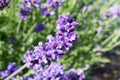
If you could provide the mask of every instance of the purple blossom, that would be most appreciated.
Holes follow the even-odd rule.
[[[8,69],[4,71],[0,71],[0,75],[2,79],[4,79],[8,76],[19,68],[20,67],[17,67],[15,62],[14,62],[10,64],[9,64],[7,68]]]
[[[78,23],[75,22],[73,18],[70,17],[70,14],[67,14],[65,17],[61,15],[58,17],[57,26],[57,30],[56,35],[54,38],[52,35],[48,35],[47,38],[48,42],[42,43],[43,42],[39,42],[38,46],[35,46],[33,51],[29,51],[25,54],[24,59],[24,63],[26,63],[28,68],[31,67],[35,70],[39,71],[42,70],[42,64],[45,64],[46,65],[51,63],[53,59],[54,60],[58,61],[63,55],[64,55],[66,50],[69,51],[72,47],[73,45],[71,44],[77,40],[77,37],[74,31],[78,24]]]
[[[62,0],[47,0],[45,4],[47,4],[47,6],[40,5],[42,4],[42,0],[23,0],[23,2],[20,7],[20,12],[18,16],[20,16],[18,17],[24,20],[27,20],[28,15],[31,13],[32,13],[32,7],[39,8],[37,9],[41,10],[42,14],[48,17],[48,16],[53,15],[54,15],[56,11],[58,8],[59,7],[62,5]]]
[[[30,4],[29,2],[27,6],[21,5],[20,8],[20,12],[18,16],[20,16],[18,17],[24,20],[27,20],[28,15],[31,13],[32,13],[31,4],[31,2]]]
[[[36,29],[34,29],[36,33],[40,32],[41,31],[45,28],[43,24],[39,24],[34,28]]]
[[[62,5],[62,0],[47,0],[48,7],[57,8]]]
[[[6,7],[10,7],[8,5],[9,0],[0,0],[0,10],[2,10]],[[3,2],[4,4],[2,7]]]
[[[22,80],[39,80],[39,76],[38,78],[37,74],[33,74],[29,76],[24,76],[23,75]]]
[[[8,38],[8,42],[10,43],[14,42],[15,39],[13,37],[9,37],[11,38]]]
[[[110,11],[111,16],[114,16],[112,17],[116,16],[120,16],[120,6],[112,6],[109,11]]]
[[[51,15],[50,14],[48,11],[48,8],[41,7],[40,9],[43,15],[47,17]]]
[[[58,64],[53,62],[54,63],[52,63],[49,65],[44,67],[44,69],[40,72],[39,73],[40,79],[45,80],[59,80],[60,77],[64,75],[64,70],[63,66],[62,66]]]
[[[119,17],[120,15],[120,6],[116,6],[118,5],[110,7],[110,9],[106,12],[103,14],[103,19],[111,18],[112,16],[112,18],[117,17]]]
[[[40,4],[42,0],[30,0],[32,5],[36,7],[37,8],[41,7],[40,6]]]
[[[85,76],[83,72],[83,70],[81,70],[81,69],[77,71],[78,70],[72,69],[67,72],[68,73],[67,78],[66,80],[82,80],[86,77]]]

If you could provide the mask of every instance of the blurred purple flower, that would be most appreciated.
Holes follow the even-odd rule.
[[[8,69],[4,71],[0,71],[0,75],[2,79],[4,79],[8,76],[19,68],[20,67],[17,67],[15,62],[14,62],[10,64],[9,64],[7,68]]]
[[[11,38],[8,38],[8,42],[10,43],[14,42],[15,39],[13,37],[9,37]]]
[[[9,0],[0,0],[0,10],[3,10],[4,8],[9,7],[8,4]]]
[[[18,16],[20,16],[18,17],[24,20],[27,20],[28,15],[31,13],[32,13],[32,9],[33,5],[34,7],[39,9],[40,11],[41,9],[42,14],[46,16],[47,17],[51,15],[54,15],[56,11],[58,8],[59,7],[62,5],[62,0],[46,0],[46,2],[47,6],[40,5],[42,4],[42,2],[41,4],[42,0],[23,0],[23,2],[20,7],[20,12]]]
[[[36,33],[40,32],[41,31],[45,28],[43,24],[39,24],[34,28],[36,29],[34,29]]]
[[[62,5],[62,0],[47,0],[48,7],[57,8]]]
[[[31,13],[32,13],[31,4],[29,2],[29,6],[26,6],[26,7],[23,5],[20,6],[20,12],[18,16],[20,16],[18,17],[24,20],[27,20],[28,15]]]
[[[40,6],[40,4],[42,0],[30,0],[32,5],[36,7],[37,8],[41,7]]]
[[[86,77],[85,76],[83,72],[83,70],[81,70],[81,69],[77,71],[78,70],[72,69],[68,71],[68,73],[67,80],[82,80]]]
[[[88,6],[84,6],[83,9],[84,11],[88,11],[89,12],[92,8],[92,6],[90,5]]]
[[[47,9],[48,8],[45,8],[41,7],[40,9],[43,15],[47,17],[51,15],[50,14]]]
[[[120,16],[120,6],[114,6],[110,7],[110,10],[109,10],[112,17],[116,16]]]
[[[120,17],[120,6],[116,6],[118,5],[114,6],[113,6],[109,8],[108,12],[106,12],[104,13],[102,18],[104,19],[111,18],[112,16],[112,18],[116,17]]]

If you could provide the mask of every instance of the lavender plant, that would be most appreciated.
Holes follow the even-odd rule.
[[[20,65],[23,65],[23,59],[24,59],[24,63],[28,65],[28,67],[31,67],[35,69],[39,69],[38,66],[45,68],[43,67],[48,66],[53,62],[57,62],[64,66],[65,71],[65,75],[63,76],[72,76],[68,74],[68,70],[72,69],[72,68],[77,69],[75,72],[74,69],[72,75],[77,76],[74,73],[80,68],[82,68],[86,66],[90,66],[89,67],[88,71],[85,71],[86,76],[89,71],[95,67],[90,67],[94,64],[100,66],[104,66],[100,64],[106,63],[111,61],[103,57],[101,57],[103,53],[103,52],[110,51],[120,43],[119,41],[120,37],[119,32],[119,16],[114,17],[110,17],[106,19],[103,18],[103,14],[106,12],[108,13],[111,11],[115,12],[119,12],[118,9],[111,8],[111,7],[119,5],[120,1],[112,0],[107,1],[103,0],[94,1],[92,0],[87,1],[83,0],[68,0],[70,1],[64,0],[23,0],[21,3],[21,0],[10,0],[9,2],[10,8],[8,8],[4,7],[4,9],[0,11],[0,71],[4,71],[6,69],[7,65],[11,63],[11,62],[15,62]],[[67,21],[67,25],[66,23],[64,23],[64,18],[60,17],[57,23],[57,30],[56,32],[54,23],[55,25],[57,18],[60,14],[65,15],[68,11],[74,19],[78,22],[78,24],[74,24],[73,20],[72,19]],[[33,76],[38,74],[36,72],[33,74],[34,71],[29,72],[26,68],[21,74],[17,76],[17,78],[23,74],[25,75],[20,78],[20,79],[24,78],[23,79],[27,77],[33,78],[35,77]],[[76,30],[77,36],[77,40],[73,30],[75,26],[76,25],[77,25]],[[40,47],[40,51],[44,54],[36,56],[39,54],[39,49]],[[70,25],[74,26],[68,29],[70,23]],[[23,58],[23,55],[27,56],[27,58]],[[27,54],[23,54],[27,51],[28,51]],[[23,68],[26,66],[20,66]],[[46,36],[48,36],[47,39],[46,41]],[[41,42],[39,44],[39,41],[43,41]],[[67,28],[63,27],[67,26]],[[67,37],[63,37],[63,35],[65,36]],[[73,42],[77,42],[77,44],[75,43]],[[42,66],[40,66],[41,62]],[[33,46],[34,48],[32,51]]]
[[[33,6],[38,9],[42,11],[41,12],[44,14],[42,15],[49,16],[55,14],[55,12],[57,9],[58,8],[62,5],[62,0],[46,0],[46,3],[47,5],[46,6],[42,6],[42,4],[45,4],[45,3],[42,3],[42,0],[23,0],[23,3],[21,4],[19,17],[23,19],[23,20],[27,20],[28,15],[31,13],[32,13],[32,8]],[[50,12],[47,10],[52,9]]]
[[[27,51],[27,52],[24,57],[24,62],[28,68],[32,67],[32,69],[37,71],[37,75],[36,75],[35,79],[48,80],[57,80],[55,79],[62,80],[71,80],[69,79],[73,80],[75,79],[76,80],[81,80],[85,77],[82,71],[78,72],[78,73],[74,70],[68,71],[68,76],[65,75],[64,68],[58,64],[57,64],[52,61],[57,61],[65,54],[65,50],[68,51],[72,48],[72,43],[76,41],[77,41],[77,36],[74,31],[78,24],[78,23],[74,21],[74,19],[70,17],[70,14],[67,14],[65,17],[61,15],[58,18],[57,25],[57,29],[56,36],[54,37],[51,35],[49,35],[47,36],[48,42],[47,41],[44,45],[42,42],[39,42],[38,46],[34,47],[34,51]],[[7,75],[4,77],[8,77],[5,79],[7,80],[11,78]]]

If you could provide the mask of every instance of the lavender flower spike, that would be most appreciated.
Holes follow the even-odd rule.
[[[39,42],[38,46],[35,46],[33,51],[28,51],[26,55],[25,53],[24,59],[24,63],[26,63],[28,68],[31,67],[35,70],[39,71],[38,72],[42,70],[42,64],[48,65],[49,64],[54,60],[57,61],[64,55],[65,55],[65,51],[67,50],[68,52],[72,47],[73,46],[72,43],[76,41],[77,41],[77,36],[74,31],[78,24],[78,23],[74,21],[74,19],[70,17],[70,14],[68,14],[65,16],[60,15],[58,18],[57,25],[57,30],[56,35],[54,38],[52,35],[48,35],[47,38],[47,40],[49,41],[45,42],[45,44],[41,42]]]
[[[85,76],[83,72],[83,70],[81,70],[81,69],[77,71],[78,70],[72,69],[68,71],[68,73],[67,80],[82,80],[86,77]]]
[[[2,10],[6,7],[10,7],[8,6],[9,0],[0,0],[0,10]],[[4,5],[3,6],[3,4],[4,4]]]
[[[18,16],[20,18],[24,20],[27,20],[28,15],[31,13],[32,13],[32,5],[30,1],[31,0],[24,0],[20,7],[20,12]]]
[[[43,24],[39,24],[34,28],[36,29],[34,29],[36,33],[40,32],[41,31],[45,28]]]
[[[58,64],[53,62],[54,63],[52,63],[49,65],[44,67],[43,71],[39,72],[40,80],[61,80],[59,78],[63,76],[65,72],[64,73],[64,69],[63,66],[62,66]]]
[[[4,79],[10,75],[12,73],[18,69],[20,67],[17,67],[15,62],[14,62],[10,64],[9,64],[7,68],[8,69],[4,71],[0,71],[0,75],[2,79]]]
[[[47,0],[48,7],[58,8],[58,7],[62,5],[62,0]]]

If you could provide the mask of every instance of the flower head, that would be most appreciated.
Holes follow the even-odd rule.
[[[9,0],[0,0],[0,10],[2,10],[6,7],[10,7],[8,6]]]
[[[82,80],[86,77],[85,76],[83,72],[83,70],[81,70],[81,69],[77,71],[78,70],[72,69],[68,71],[68,73],[67,80]]]
[[[9,64],[7,68],[8,69],[4,71],[0,71],[0,75],[2,79],[6,78],[8,76],[19,68],[20,67],[17,67],[15,62],[14,62],[10,64]]]
[[[45,28],[43,24],[39,24],[34,28],[36,29],[34,29],[36,33],[40,32],[41,31]]]
[[[30,66],[31,67],[36,70],[38,71],[42,70],[42,64],[46,65],[50,64],[53,60],[57,61],[64,55],[66,50],[69,51],[72,47],[73,45],[72,44],[75,40],[76,42],[77,37],[74,31],[78,24],[78,23],[75,22],[73,18],[70,17],[70,14],[67,14],[65,17],[61,15],[57,18],[59,18],[57,22],[57,30],[56,35],[55,37],[51,35],[48,35],[47,38],[48,41],[44,43],[40,42],[39,41],[38,46],[35,46],[33,51],[29,51],[25,54],[24,59],[24,63],[26,63],[29,69]]]
[[[27,20],[27,16],[31,13],[32,13],[31,4],[29,3],[28,2],[29,6],[27,5],[28,6],[22,5],[20,7],[20,12],[18,16],[20,16],[18,17],[24,20]]]

